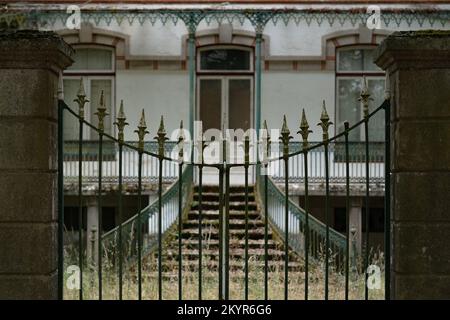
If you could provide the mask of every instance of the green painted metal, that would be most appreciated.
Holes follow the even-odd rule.
[[[120,26],[138,24],[142,26],[148,23],[155,25],[158,21],[165,25],[169,23],[176,25],[181,19],[189,30],[202,21],[209,25],[227,23],[244,25],[249,20],[255,28],[260,28],[270,23],[274,25],[280,23],[286,26],[290,23],[297,25],[305,24],[309,26],[313,24],[320,26],[326,24],[331,27],[348,23],[354,27],[367,22],[371,14],[362,8],[361,10],[332,8],[327,9],[319,8],[300,9],[290,8],[275,10],[271,8],[219,9],[214,8],[172,9],[167,8],[147,9],[143,8],[139,10],[131,9],[124,9],[118,10],[112,7],[103,9],[84,9],[81,18],[81,22],[87,22],[97,25],[107,25],[116,24]],[[398,27],[403,24],[410,26],[417,23],[419,26],[442,27],[448,26],[450,19],[450,10],[446,9],[438,10],[416,10],[409,8],[394,10],[384,10],[380,18],[385,27]],[[34,8],[16,6],[18,8],[11,13],[4,13],[0,18],[7,17],[4,21],[9,24],[25,28],[37,25],[41,27],[55,26],[57,22],[65,22],[69,16],[64,6],[59,9],[48,10],[48,5]]]
[[[345,131],[344,129],[345,148],[346,168],[346,246],[345,269],[345,300],[348,300],[349,296],[349,275],[350,253],[350,188],[349,165],[349,140],[348,142],[349,134],[349,123],[346,121],[344,124]]]
[[[309,243],[310,238],[309,225],[309,198],[308,193],[309,189],[308,184],[308,150],[307,150],[309,146],[308,137],[312,130],[309,129],[309,125],[306,118],[305,110],[303,108],[300,124],[300,129],[297,133],[302,136],[303,144],[302,143],[304,154],[303,153],[304,163],[304,204],[305,218],[304,239],[304,243],[305,271],[305,300],[308,300],[309,284],[309,250],[310,252]],[[299,232],[302,228],[301,221],[299,221]]]
[[[304,255],[307,263],[305,270],[305,299],[308,299],[308,261],[310,255],[314,258],[320,258],[320,243],[325,242],[325,299],[328,299],[328,279],[330,256],[337,255],[340,262],[345,254],[346,299],[348,299],[349,247],[349,232],[348,217],[346,235],[340,234],[329,226],[329,168],[328,146],[344,136],[345,149],[347,217],[349,208],[349,150],[348,133],[364,124],[367,133],[369,119],[381,109],[385,109],[387,122],[389,102],[385,101],[381,106],[371,113],[364,107],[366,117],[351,127],[346,123],[344,132],[329,139],[328,130],[331,123],[324,104],[320,124],[323,132],[323,141],[315,145],[308,143],[309,126],[303,111],[299,132],[303,137],[302,148],[294,151],[290,150],[290,132],[284,117],[280,138],[283,152],[281,157],[270,158],[270,137],[267,132],[261,136],[266,158],[257,163],[250,163],[249,150],[249,136],[244,137],[245,162],[237,165],[228,163],[225,155],[227,146],[224,140],[224,160],[220,164],[212,166],[219,169],[220,175],[219,234],[219,299],[230,299],[230,281],[230,223],[230,169],[237,166],[245,167],[245,278],[244,296],[247,300],[249,296],[248,285],[249,278],[248,259],[249,213],[248,203],[249,191],[248,174],[250,165],[260,165],[267,169],[268,163],[281,160],[284,164],[284,191],[280,190],[273,180],[266,175],[264,179],[259,179],[257,190],[264,206],[265,244],[265,272],[264,295],[268,299],[268,229],[269,223],[284,241],[285,254],[284,269],[284,296],[288,300],[289,286],[289,250],[293,249]],[[194,167],[200,168],[199,191],[199,299],[202,298],[202,189],[202,168],[207,165],[203,163],[183,164],[183,151],[180,151],[178,160],[167,157],[166,134],[162,117],[157,136],[157,153],[153,153],[145,149],[144,137],[148,133],[143,112],[137,131],[139,139],[137,146],[125,143],[123,139],[123,131],[119,127],[118,140],[103,132],[102,122],[105,115],[100,107],[98,129],[84,120],[81,106],[79,115],[67,108],[80,121],[79,164],[83,161],[82,156],[83,124],[96,130],[99,136],[98,157],[99,173],[98,180],[98,199],[101,207],[103,146],[104,138],[110,139],[119,145],[119,162],[121,168],[122,160],[122,148],[125,146],[138,153],[138,214],[107,233],[102,235],[99,229],[99,267],[98,271],[99,283],[99,298],[102,298],[101,279],[102,275],[101,255],[116,252],[118,246],[120,266],[119,279],[121,279],[123,268],[128,268],[138,260],[138,297],[142,300],[142,256],[151,252],[158,251],[158,298],[162,300],[162,239],[168,229],[178,221],[178,233],[182,230],[182,213],[190,204],[187,190],[192,187]],[[308,164],[308,157],[314,149],[325,148],[326,212],[325,224],[309,215],[308,192],[309,175]],[[159,160],[158,181],[158,199],[142,210],[142,175],[143,155],[153,157]],[[303,156],[305,171],[305,209],[301,208],[289,199],[289,159],[298,155]],[[163,192],[163,165],[165,161],[178,161],[178,179]],[[181,237],[178,241],[179,269],[179,299],[182,299],[182,262]],[[143,238],[143,227],[149,224],[150,219],[157,220],[157,231],[148,230],[149,237]],[[121,105],[116,124],[124,126],[126,120]],[[369,143],[366,135],[366,183],[368,180]],[[119,207],[122,207],[122,174],[119,170]],[[79,197],[82,198],[81,187],[82,178],[80,174]],[[119,296],[122,297],[122,280],[120,280]],[[122,243],[131,243],[130,248],[123,248]],[[387,216],[386,227],[389,228]],[[265,122],[263,128],[268,129]],[[101,101],[101,107],[106,111]],[[182,144],[182,138],[177,143]],[[164,211],[167,204],[168,211]],[[173,215],[174,210],[179,213]]]
[[[384,103],[383,102],[385,114],[385,138],[386,142],[385,147],[385,213],[385,279],[385,299],[390,301],[391,297],[391,286],[390,288],[391,280],[390,272],[391,268],[391,263],[390,259],[391,255],[391,212],[390,210],[391,206],[390,193],[391,195],[390,182],[390,174],[391,170],[390,165],[390,152],[391,148],[390,143],[390,137],[391,133],[390,128],[391,115],[390,114],[391,110],[390,105],[390,98],[388,94]]]

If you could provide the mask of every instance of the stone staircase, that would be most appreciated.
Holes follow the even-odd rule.
[[[203,186],[202,197],[202,270],[217,271],[219,264],[219,191],[218,186]],[[229,257],[230,271],[244,271],[245,245],[245,190],[243,186],[230,186],[229,216],[230,245]],[[258,209],[253,186],[250,186],[248,204],[248,241],[249,267],[263,270],[265,262],[264,220]],[[199,263],[199,200],[198,187],[195,187],[193,203],[187,218],[184,223],[181,235],[182,241],[182,262],[184,271],[197,272]],[[178,233],[177,231],[164,243],[163,254],[163,267],[164,277],[176,276],[178,268]],[[284,244],[274,236],[274,233],[269,224],[268,233],[268,265],[271,272],[284,270]],[[289,271],[299,272],[303,270],[303,264],[299,256],[290,250],[289,255]]]

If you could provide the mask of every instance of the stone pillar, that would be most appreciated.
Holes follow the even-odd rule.
[[[391,291],[393,299],[450,298],[450,251],[449,247],[450,231],[450,119],[450,31],[418,31],[416,32],[397,32],[388,37],[379,47],[375,55],[375,62],[389,74],[391,98],[391,197]]]
[[[97,233],[100,229],[99,230],[98,209],[98,203],[97,198],[94,197],[86,202],[87,206],[87,221],[86,247],[88,262],[91,263],[96,264],[98,260],[98,247],[97,242],[98,238]]]
[[[60,38],[52,32],[24,31],[1,31],[0,37],[0,190],[0,299],[57,299],[57,260],[57,221],[57,89],[59,72],[71,64],[72,49]]]
[[[349,218],[350,230],[354,230],[354,236],[352,239],[355,243],[356,251],[355,253],[358,257],[361,253],[362,233],[362,198],[352,198],[350,203]],[[353,246],[351,246],[351,251],[353,251]]]

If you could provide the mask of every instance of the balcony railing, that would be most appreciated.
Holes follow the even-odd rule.
[[[83,153],[82,174],[84,183],[95,183],[98,178],[98,141],[83,141]],[[349,146],[350,159],[349,166],[349,175],[351,184],[365,183],[365,151],[363,142],[352,142]],[[331,184],[340,184],[345,183],[345,172],[344,145],[338,142],[329,144],[329,171]],[[369,161],[370,183],[382,186],[384,182],[384,142],[371,142],[369,148]],[[308,171],[310,184],[320,184],[325,182],[325,159],[323,146],[308,152]],[[108,145],[104,143],[102,169],[102,178],[105,183],[116,183],[118,178],[118,151],[113,144]],[[64,175],[65,183],[76,182],[78,175],[78,141],[66,141],[64,149]],[[138,178],[138,154],[135,150],[124,147],[123,154],[123,183],[136,183]],[[143,184],[152,184],[157,182],[159,164],[158,159],[144,154],[143,159],[142,180]],[[289,183],[301,183],[304,178],[303,155],[299,154],[289,159]],[[170,183],[177,179],[178,170],[176,162],[164,161],[163,166],[163,181]],[[269,166],[269,176],[277,183],[283,181],[284,177],[283,160],[272,162]],[[165,148],[166,156],[178,157],[174,153],[175,142],[167,142]],[[156,142],[148,142],[144,145],[146,150],[155,153],[159,150]],[[300,142],[290,142],[290,152],[296,152],[302,147]],[[271,152],[277,152],[277,147],[273,144]],[[127,142],[133,146],[137,142]]]

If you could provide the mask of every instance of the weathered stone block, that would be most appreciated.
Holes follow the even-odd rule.
[[[54,273],[47,275],[0,275],[0,299],[7,299],[11,300],[16,299],[28,299],[51,300],[57,300],[57,275],[55,271]]]
[[[57,175],[54,173],[35,173],[31,172],[27,173],[14,172],[10,173],[3,173],[0,177],[0,195],[1,221],[28,222],[53,222],[57,220],[57,195],[54,191],[57,187]]]
[[[450,250],[448,250],[448,240],[450,237],[450,225],[446,224],[422,222],[421,223],[403,222],[398,222],[393,224],[393,236],[394,244],[393,248],[395,255],[393,260],[394,264],[393,267],[394,271],[403,274],[450,274]]]
[[[399,299],[397,300],[406,299],[410,300],[413,299],[448,299],[450,296],[450,276],[446,275],[416,275],[394,274],[393,280],[393,299]]]
[[[393,152],[392,171],[439,171],[450,170],[450,149],[448,145],[450,141],[450,122],[444,118],[442,121],[437,120],[423,121],[425,120],[409,121],[400,121],[393,124]]]
[[[58,77],[52,72],[42,69],[31,69],[27,70],[15,69],[8,69],[0,71],[0,91],[2,94],[0,101],[0,116],[22,116],[38,117],[57,120],[57,99],[56,95],[58,82]]]
[[[0,243],[2,244],[0,248],[0,274],[48,274],[57,270],[57,227],[56,223],[38,223],[0,223]],[[1,287],[0,283],[0,292],[2,292]]]
[[[409,221],[424,222],[422,221],[435,222],[450,221],[450,172],[428,172],[424,173],[406,172],[401,172],[394,175],[391,182],[392,186],[391,191],[395,194],[394,201],[391,205],[392,211],[392,218],[396,221]]]
[[[46,170],[57,170],[57,124],[47,120],[31,118],[13,117],[11,118],[0,118],[0,126],[2,130],[0,137],[0,149],[4,151],[0,157],[0,168],[7,169]]]

